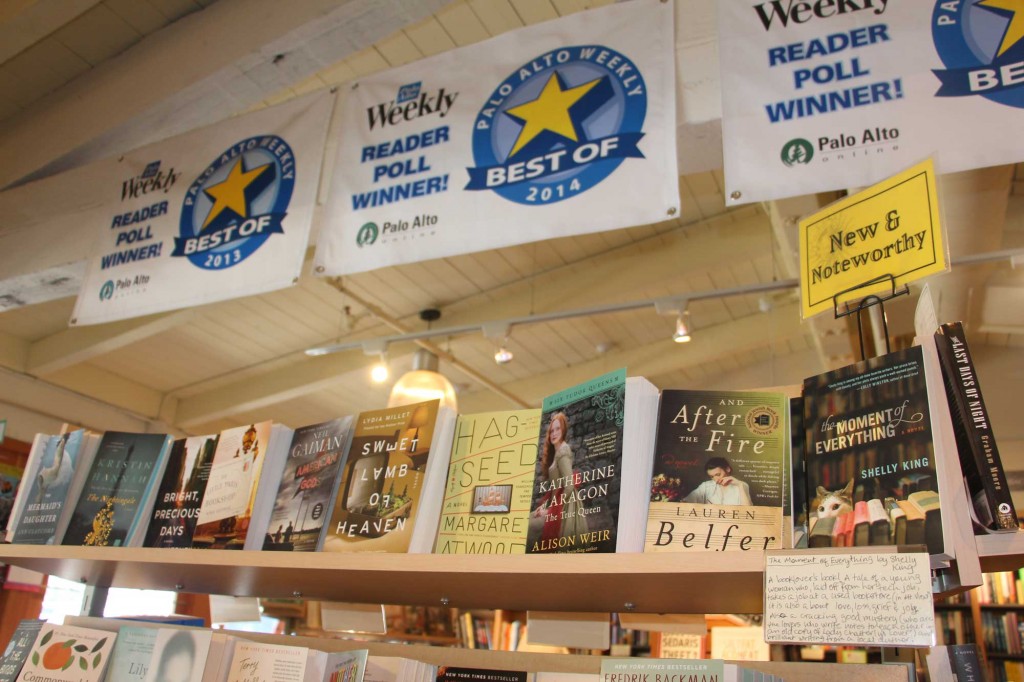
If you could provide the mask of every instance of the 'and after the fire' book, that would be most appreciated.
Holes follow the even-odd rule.
[[[782,394],[757,392],[664,390],[662,395],[652,478],[645,547],[646,552],[760,551],[779,548],[782,542],[785,465],[788,461],[788,432],[789,400]]]

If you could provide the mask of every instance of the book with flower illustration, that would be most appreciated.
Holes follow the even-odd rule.
[[[787,424],[790,407],[788,398],[784,394],[737,391],[708,391],[666,390],[662,392],[644,552],[750,551],[781,548],[783,533],[784,486],[789,445]]]
[[[153,434],[106,432],[102,438],[63,539],[63,545],[112,546],[141,546],[172,441],[171,437],[165,434]]]
[[[107,631],[81,627],[62,626],[46,623],[43,627],[18,677],[18,682],[101,682],[104,678],[115,640],[115,634]]]
[[[535,467],[537,460],[540,409],[521,410],[460,415],[457,419],[439,529],[434,551],[440,554],[522,554],[525,550]]]
[[[355,419],[354,431],[322,547],[323,551],[429,553],[433,547],[438,524],[451,447],[451,441],[455,418],[451,409],[441,408],[439,399],[408,405],[364,412]]]

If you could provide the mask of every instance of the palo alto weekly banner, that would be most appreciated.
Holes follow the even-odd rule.
[[[595,232],[663,220],[677,213],[679,204],[675,141],[674,24],[672,2],[634,0],[529,27],[360,80],[339,100],[341,133],[323,229],[318,238],[316,260],[318,274],[337,275],[568,235]]]
[[[120,177],[96,186],[96,202],[105,210],[90,213],[96,223],[96,238],[71,324],[99,323],[266,292],[292,285],[298,278],[304,258],[323,158],[324,143],[334,98],[325,92],[209,126],[131,152],[122,157]]]
[[[1024,127],[1024,1],[1011,0],[821,0],[812,3],[789,0],[732,0],[719,3],[720,60],[723,101],[723,131],[727,203],[735,204],[873,184],[931,156],[940,174],[1017,161],[1024,157],[1024,138],[1014,132]]]

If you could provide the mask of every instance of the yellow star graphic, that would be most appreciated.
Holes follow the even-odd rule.
[[[1003,10],[1013,12],[996,56],[1001,56],[1009,49],[1024,38],[1024,0],[981,0],[977,5],[986,8]]]
[[[568,111],[575,103],[600,82],[600,78],[563,91],[556,74],[552,74],[538,97],[534,100],[508,109],[507,113],[524,123],[508,157],[514,156],[518,151],[544,131],[552,132],[574,142],[578,142],[578,133]]]
[[[214,202],[203,224],[203,230],[218,216],[227,208],[242,218],[248,217],[248,205],[245,194],[245,189],[269,168],[271,164],[262,165],[248,171],[244,170],[240,157],[233,166],[225,180],[204,190],[204,191]]]

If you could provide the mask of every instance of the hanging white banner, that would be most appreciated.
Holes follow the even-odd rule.
[[[557,237],[619,228],[668,219],[680,208],[675,148],[674,33],[673,2],[634,0],[522,29],[360,80],[339,102],[342,135],[338,149],[324,226],[318,238],[316,260],[319,274],[336,275]]]
[[[71,324],[94,324],[266,292],[295,284],[302,267],[320,175],[326,131],[334,99],[331,94],[319,93],[181,135],[128,153],[118,165],[120,172],[115,180],[104,174],[95,188],[96,207],[90,211],[96,237]]]
[[[1024,157],[1024,138],[1011,132],[1024,126],[1024,4],[1019,0],[820,0],[811,3],[791,0],[731,0],[718,3],[726,188],[727,203],[735,204],[873,184],[932,155],[939,173],[1017,162]]]

